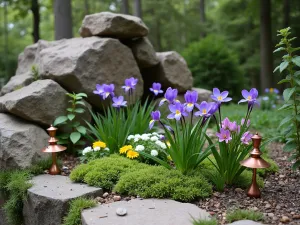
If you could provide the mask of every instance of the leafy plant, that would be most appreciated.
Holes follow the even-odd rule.
[[[39,74],[38,67],[36,65],[32,65],[31,68],[31,74],[33,78],[34,82],[35,81],[39,80]]]
[[[232,210],[228,212],[227,213],[226,218],[227,222],[231,223],[232,222],[242,220],[246,220],[261,221],[265,218],[264,217],[262,212],[258,212],[253,210],[235,209],[236,210]]]
[[[287,124],[290,125],[282,132],[287,139],[286,145],[283,147],[283,151],[292,153],[289,159],[291,161],[295,161],[292,166],[293,169],[297,169],[300,165],[300,100],[299,98],[300,94],[300,70],[297,70],[300,65],[300,57],[295,54],[296,51],[300,50],[300,46],[296,48],[292,47],[292,41],[296,39],[296,37],[290,38],[290,27],[283,29],[278,31],[278,34],[281,38],[280,42],[276,45],[277,49],[273,52],[285,51],[285,55],[282,57],[282,61],[280,65],[275,68],[274,72],[278,70],[282,73],[282,72],[286,70],[288,75],[285,78],[278,82],[278,84],[287,83],[291,86],[283,91],[283,95],[285,103],[279,110],[285,110],[289,115],[287,116],[281,121],[280,126]]]
[[[81,162],[88,162],[95,159],[101,158],[107,156],[109,156],[109,148],[106,147],[106,143],[99,141],[95,141],[92,146],[89,146],[82,150],[81,153],[82,156],[80,158]]]
[[[218,223],[216,219],[214,217],[213,219],[205,220],[201,219],[197,220],[194,219],[193,221],[193,225],[218,225]]]
[[[85,106],[84,100],[82,99],[87,97],[86,93],[82,93],[74,94],[68,93],[65,95],[70,96],[71,100],[69,100],[71,106],[70,107],[66,109],[67,113],[67,115],[57,117],[55,120],[53,125],[63,126],[64,134],[63,134],[57,137],[59,137],[59,144],[67,144],[70,151],[73,152],[78,149],[75,148],[76,145],[82,145],[85,143],[79,140],[82,138],[85,134],[86,136],[86,127],[82,126],[78,117],[79,114],[83,114],[85,111],[85,109],[78,106]]]
[[[81,214],[82,210],[94,207],[96,206],[96,204],[95,200],[83,198],[79,198],[72,200],[70,203],[70,208],[68,214],[64,217],[63,221],[63,225],[81,225]]]

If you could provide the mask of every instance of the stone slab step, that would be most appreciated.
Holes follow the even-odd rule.
[[[242,220],[238,221],[228,224],[226,225],[262,225],[264,224],[260,223],[250,220]]]
[[[24,202],[23,213],[25,225],[62,225],[62,219],[68,211],[69,205],[69,201],[76,198],[81,197],[94,197],[102,195],[102,189],[88,186],[84,184],[72,183],[69,177],[63,176],[39,175],[32,179],[33,186],[28,190],[28,199]]]
[[[134,199],[129,201],[123,201],[100,205],[94,208],[89,209],[82,212],[82,224],[85,225],[191,225],[192,218],[199,219],[209,219],[209,213],[199,208],[195,205],[188,203],[182,203],[172,200],[150,199]],[[123,216],[118,216],[115,211],[119,208],[125,208],[127,211],[127,215]]]

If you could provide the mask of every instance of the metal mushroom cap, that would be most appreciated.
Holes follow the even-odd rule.
[[[58,139],[55,138],[56,133],[57,129],[58,128],[53,127],[53,125],[51,125],[50,128],[47,129],[48,133],[49,133],[50,139],[48,140],[49,146],[46,147],[42,149],[42,152],[52,153],[59,152],[66,150],[66,147],[62,146],[57,144],[58,140]]]
[[[271,165],[259,156],[263,153],[261,153],[259,148],[262,138],[262,137],[257,134],[259,133],[256,133],[252,138],[254,148],[250,153],[250,155],[251,157],[240,162],[241,165],[250,168],[267,168]]]

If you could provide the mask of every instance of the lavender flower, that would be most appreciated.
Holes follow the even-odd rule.
[[[186,104],[185,102],[186,110],[186,111],[191,112],[194,108],[196,101],[197,103],[198,97],[198,93],[195,91],[187,91],[184,96],[185,98]]]
[[[235,122],[230,122],[229,126],[229,130],[232,132],[238,132],[238,126],[236,122],[234,121]]]
[[[93,93],[98,95],[102,96],[102,95],[104,91],[103,86],[105,85],[96,84],[96,90],[93,91]]]
[[[244,125],[245,120],[246,119],[242,118],[241,123],[241,125]],[[247,127],[251,126],[250,125],[250,120],[248,119],[247,123]]]
[[[221,127],[224,129],[229,129],[231,121],[230,123],[230,121],[227,116],[221,123]]]
[[[126,107],[127,105],[127,101],[124,101],[124,97],[122,96],[118,96],[120,97],[114,97],[112,98],[113,102],[112,106],[118,108],[122,107]]]
[[[124,92],[128,92],[130,90],[135,89],[135,87],[138,81],[138,79],[136,79],[133,77],[130,78],[125,80],[125,86],[122,86],[122,88],[126,91]]]
[[[232,141],[232,137],[230,135],[230,131],[228,130],[226,130],[222,128],[220,129],[220,133],[217,132],[216,135],[219,139],[219,142],[221,142],[225,141],[227,144],[231,139]]]
[[[158,111],[155,111],[151,112],[151,114],[152,120],[150,120],[149,125],[149,129],[152,129],[153,125],[154,125],[155,121],[160,121],[160,117],[161,115],[160,111],[156,110]]]
[[[150,88],[150,91],[152,91],[156,97],[159,93],[163,93],[163,91],[161,89],[161,84],[159,83],[155,83],[155,81],[152,85],[152,88]]]
[[[242,90],[242,96],[245,98],[241,100],[238,102],[238,104],[242,102],[248,102],[249,107],[250,106],[253,106],[254,104],[258,104],[257,98],[258,96],[258,92],[256,88],[252,88],[249,92],[246,90]]]
[[[248,131],[244,133],[241,138],[242,143],[247,144],[245,145],[249,145],[249,141],[250,141],[253,135]]]
[[[177,121],[180,120],[182,116],[188,116],[188,114],[185,110],[184,106],[180,103],[179,102],[175,102],[175,104],[173,104],[169,105],[169,108],[171,112],[171,114],[169,114],[167,118],[170,119],[176,119]]]
[[[232,100],[232,98],[228,97],[227,97],[229,93],[228,91],[219,92],[221,91],[217,88],[213,88],[213,95],[211,95],[211,98],[215,101],[219,103],[219,104],[223,102],[228,102]]]
[[[159,106],[163,105],[165,101],[166,103],[166,100],[169,104],[173,104],[177,96],[178,92],[178,90],[176,89],[172,89],[170,86],[166,91],[163,99],[160,101]]]
[[[103,91],[102,96],[104,100],[109,96],[115,97],[114,96],[114,88],[115,88],[114,84],[108,84],[110,85],[104,84],[103,85]]]
[[[202,101],[200,105],[196,103],[195,102],[195,106],[200,110],[196,112],[195,115],[196,116],[210,117],[211,116],[218,110],[218,104],[216,103],[207,103],[206,101]]]

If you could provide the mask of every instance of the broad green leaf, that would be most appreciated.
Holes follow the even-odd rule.
[[[70,136],[70,138],[73,144],[77,144],[75,143],[78,142],[80,140],[81,136],[82,135],[78,132],[72,132]]]
[[[86,111],[82,108],[78,108],[74,110],[76,113],[84,113]]]
[[[53,126],[55,126],[63,123],[67,121],[69,119],[65,116],[60,116],[56,118],[53,124]]]
[[[290,152],[296,149],[297,147],[297,143],[295,142],[291,142],[287,144],[283,147],[283,151],[288,152]]]
[[[87,94],[83,93],[80,93],[76,94],[76,96],[81,97],[86,97],[87,99]]]
[[[76,104],[77,105],[81,105],[85,106],[85,103],[82,101],[76,101],[75,105]]]
[[[300,56],[297,56],[292,58],[292,62],[299,67],[300,67]]]
[[[285,101],[287,102],[291,97],[295,91],[296,90],[295,87],[293,88],[288,88],[284,90],[283,95]]]
[[[61,145],[64,145],[69,143],[69,140],[68,139],[64,140],[60,139],[57,143]]]
[[[82,126],[78,126],[77,128],[76,126],[77,131],[84,135],[86,134],[86,128]]]
[[[277,66],[273,71],[274,74],[280,67],[281,66]]]
[[[72,126],[72,127],[76,127],[75,128],[79,126],[80,126],[80,122],[77,121],[73,123]]]
[[[294,74],[294,76],[296,76],[300,75],[300,71],[296,71]]]
[[[283,61],[280,65],[280,73],[287,68],[287,67],[289,63],[287,61]]]
[[[79,96],[76,96],[75,100],[76,99],[77,100],[81,100],[83,98]]]
[[[297,170],[300,166],[300,160],[296,161],[292,166],[292,169],[295,170]]]
[[[279,81],[278,84],[287,83],[291,82],[290,81],[290,79],[283,79]]]
[[[280,47],[276,49],[272,52],[275,53],[286,49],[284,47]]]
[[[70,121],[72,121],[75,117],[75,115],[73,114],[68,114],[67,116]]]
[[[284,118],[281,122],[279,126],[280,127],[289,122],[294,118],[291,114],[290,116]]]
[[[284,104],[283,106],[278,109],[279,110],[289,109],[289,108],[293,106],[291,103],[287,103],[289,104]]]
[[[294,52],[300,50],[300,47],[296,47],[298,48],[290,48],[290,52]]]
[[[68,113],[69,112],[73,112],[73,109],[71,108],[67,108]]]

